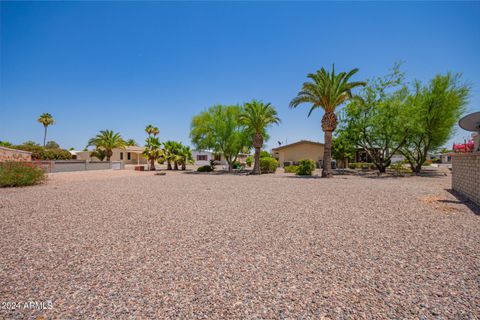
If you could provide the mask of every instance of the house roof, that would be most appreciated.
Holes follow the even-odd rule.
[[[306,140],[300,140],[300,141],[275,148],[272,148],[272,151],[277,151],[297,145],[304,144],[309,144],[321,146],[324,146],[324,143],[317,142]]]
[[[145,147],[131,146],[126,146],[125,149],[125,151],[134,152],[143,152],[145,149]]]

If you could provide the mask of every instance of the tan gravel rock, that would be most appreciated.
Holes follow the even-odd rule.
[[[451,177],[412,177],[406,178],[339,176],[332,179],[302,178],[287,174],[256,176],[183,173],[169,172],[160,178],[151,172],[117,171],[96,171],[53,174],[45,185],[13,189],[0,189],[0,235],[0,304],[0,318],[11,319],[33,318],[42,315],[49,319],[131,319],[135,318],[226,319],[385,319],[475,319],[480,317],[480,217],[449,193]],[[30,302],[52,302],[52,309],[24,308],[23,303]],[[7,307],[6,302],[22,303],[14,311]]]

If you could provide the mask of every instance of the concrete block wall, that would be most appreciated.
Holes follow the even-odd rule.
[[[12,149],[0,146],[0,162],[5,161],[31,161],[31,152],[29,152],[21,150]]]
[[[480,206],[480,152],[476,152],[474,153],[456,154],[452,156],[452,189],[458,192]]]

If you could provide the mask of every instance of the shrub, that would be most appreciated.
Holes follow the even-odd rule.
[[[260,152],[260,158],[272,158],[272,155],[268,152],[263,150],[263,151]]]
[[[46,176],[44,170],[40,167],[32,163],[17,162],[11,161],[0,163],[0,187],[13,187],[26,186],[38,184],[43,182],[46,180]]]
[[[412,170],[409,168],[405,167],[404,163],[400,162],[396,162],[396,163],[390,165],[389,168],[393,170],[394,170],[395,174],[404,176],[403,175],[408,173],[412,173]]]
[[[248,167],[251,167],[253,163],[253,157],[249,156],[250,157],[247,157],[245,161]]]
[[[349,163],[348,167],[350,168],[348,169],[372,169],[372,170],[376,169],[376,168],[375,164],[371,163],[363,162],[356,163],[352,162],[353,163]]]
[[[71,153],[67,150],[57,148],[53,149],[47,149],[41,146],[30,144],[24,144],[22,145],[14,146],[15,149],[23,150],[27,151],[32,152],[32,160],[70,160],[72,157]]]
[[[284,172],[287,173],[297,173],[299,166],[293,165],[288,165],[290,166],[285,166],[284,168]]]
[[[309,159],[303,159],[299,161],[299,165],[298,168],[297,175],[312,175],[312,173],[315,169],[315,163],[313,160]]]
[[[425,162],[421,165],[426,166],[430,166],[432,164],[432,160],[425,160]]]
[[[234,163],[233,161],[232,168],[235,169],[241,169],[242,167],[241,163],[239,161],[235,161]]]
[[[276,159],[269,157],[262,157],[264,158],[260,158],[260,169],[261,173],[275,173],[278,166],[278,162]]]
[[[213,166],[207,165],[203,166],[202,166],[197,169],[198,172],[212,172],[214,169],[211,167]]]

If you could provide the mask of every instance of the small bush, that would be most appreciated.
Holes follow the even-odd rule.
[[[46,176],[44,170],[40,167],[32,163],[17,162],[11,161],[0,163],[0,187],[16,187],[33,185],[41,183],[46,180]]]
[[[253,163],[253,157],[249,156],[250,157],[247,157],[245,161],[248,167],[251,167]]]
[[[299,165],[298,168],[297,175],[312,175],[312,173],[315,169],[315,163],[313,160],[309,159],[303,159],[299,161]]]
[[[348,167],[350,168],[348,169],[369,169],[373,170],[377,168],[376,167],[375,164],[371,163],[361,162],[357,163],[351,162],[353,163],[349,163]]]
[[[284,168],[284,172],[287,173],[297,173],[299,166],[293,165],[288,165],[290,166],[285,166]]]
[[[403,176],[405,174],[412,173],[412,170],[409,168],[405,167],[405,166],[402,162],[398,162],[393,164],[392,164],[388,167],[391,169],[395,172],[396,176],[397,175]]]
[[[14,149],[22,150],[32,152],[32,160],[70,160],[72,157],[71,153],[67,150],[56,148],[52,149],[48,149],[41,146],[29,144],[22,144],[24,145],[13,146]]]
[[[260,158],[272,158],[272,156],[269,152],[262,150],[264,151],[260,151]]]
[[[233,169],[237,169],[237,170],[242,168],[242,166],[240,162],[239,161],[235,161],[234,163],[233,161],[232,167]]]
[[[208,165],[204,165],[206,166],[202,166],[197,169],[198,172],[212,172],[213,170],[212,166]]]
[[[275,173],[278,166],[278,162],[276,159],[269,157],[262,157],[264,158],[260,158],[260,170],[262,174],[265,173]]]
[[[426,166],[430,166],[432,164],[432,160],[427,160],[421,165]]]

